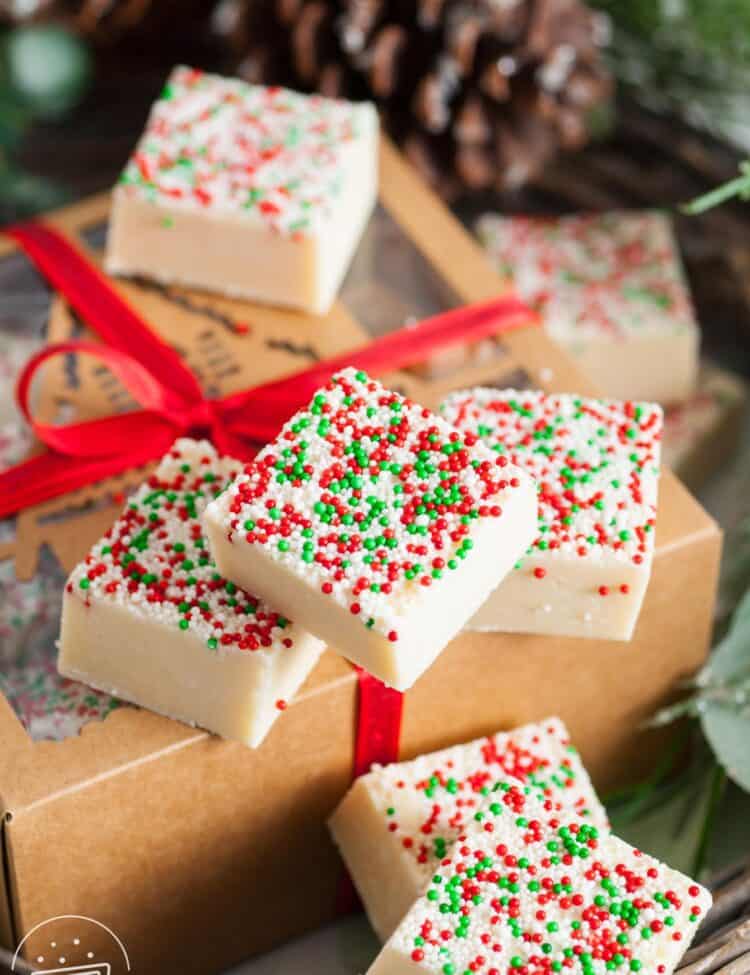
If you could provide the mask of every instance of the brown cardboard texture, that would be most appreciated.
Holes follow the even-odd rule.
[[[35,925],[59,913],[91,916],[117,933],[129,951],[133,970],[143,973],[170,971],[206,975],[335,917],[342,870],[324,824],[350,782],[357,704],[357,675],[342,658],[326,652],[305,686],[255,752],[134,707],[123,707],[62,742],[32,742],[7,702],[0,697],[0,811],[4,811],[0,905],[0,941],[11,947]],[[653,576],[634,639],[630,644],[477,633],[461,635],[405,696],[400,751],[401,759],[556,713],[566,722],[596,783],[601,789],[636,778],[659,752],[641,724],[704,661],[710,635],[721,533],[670,472],[663,473]],[[386,326],[376,301],[383,288],[401,309],[421,315],[498,293],[498,280],[477,246],[387,143],[383,146],[381,205],[337,305],[326,319],[316,319],[140,282],[116,283],[160,333],[179,348],[207,388],[224,393],[298,369],[307,361],[355,346]],[[434,406],[449,389],[480,383],[592,392],[538,328],[506,335],[489,357],[467,353],[435,381],[404,373],[389,378],[416,398]],[[135,473],[21,513],[15,543],[5,549],[25,577],[33,572],[39,546],[48,545],[68,569],[112,521],[121,505],[120,493],[144,474]],[[91,360],[78,356],[73,369],[50,364],[36,391],[39,416],[94,416],[128,406],[123,390]],[[107,200],[101,197],[49,218],[67,231],[85,233],[105,219]],[[59,301],[50,320],[50,338],[62,338],[82,328]],[[397,260],[373,233],[410,239],[408,256]],[[34,934],[25,947],[29,959],[43,952],[42,935]]]

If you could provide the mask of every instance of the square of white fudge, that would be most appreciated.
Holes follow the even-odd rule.
[[[492,261],[503,276],[511,280],[520,297],[539,311],[546,333],[575,359],[584,374],[609,398],[653,400],[664,405],[685,401],[693,394],[698,379],[700,332],[669,216],[655,211],[614,212],[548,218],[506,217],[488,213],[478,221],[477,230]]]
[[[282,88],[255,86],[185,67],[176,67],[151,111],[145,130],[114,191],[105,268],[115,274],[137,275],[323,314],[332,303],[374,205],[378,186],[378,117],[373,105],[299,94]]]
[[[455,844],[369,970],[368,975],[548,975],[570,972],[586,975],[607,975],[611,972],[671,975],[711,904],[711,894],[700,885],[612,835],[554,810],[545,810],[529,788],[509,780],[498,785]]]
[[[241,468],[241,462],[219,456],[208,441],[178,440],[153,473],[131,498],[114,526],[73,571],[65,588],[58,665],[60,673],[133,703],[254,747],[260,744],[276,718],[316,664],[324,644],[262,602],[220,575],[211,559],[200,520],[204,508]]]
[[[413,760],[376,768],[357,779],[329,820],[329,827],[375,931],[383,942],[390,936],[454,845],[455,839],[473,819],[495,782],[510,776],[531,786],[549,811],[561,810],[606,831],[608,819],[564,724],[557,718],[550,719],[422,756]]]
[[[214,556],[222,574],[268,598],[343,655],[399,691],[408,688],[458,632],[530,544],[536,531],[536,490],[530,477],[478,442],[472,433],[461,434],[440,418],[353,369],[343,370],[315,395],[308,407],[297,413],[228,490],[206,509],[205,523]]]
[[[649,579],[653,557],[663,414],[659,405],[586,398],[568,394],[478,388],[450,395],[441,408],[442,415],[461,430],[475,433],[492,449],[534,477],[538,492],[538,531],[530,550],[470,621],[469,629],[625,640],[632,638]]]

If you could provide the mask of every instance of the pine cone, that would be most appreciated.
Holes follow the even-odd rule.
[[[386,127],[431,183],[449,198],[466,189],[517,187],[538,172],[559,148],[579,148],[587,139],[587,113],[610,94],[610,83],[600,56],[607,32],[605,20],[579,0],[223,0],[216,21],[234,51],[236,70],[249,81],[280,84],[351,98],[371,98],[379,104]]]

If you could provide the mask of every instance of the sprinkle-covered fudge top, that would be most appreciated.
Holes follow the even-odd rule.
[[[399,638],[399,621],[423,588],[449,585],[451,574],[470,556],[478,526],[503,516],[503,503],[529,479],[503,456],[486,448],[472,431],[458,432],[439,417],[352,368],[338,373],[316,394],[307,408],[298,412],[220,499],[217,515],[226,523],[230,539],[239,536],[252,546],[260,546],[278,562],[356,616],[364,625],[395,643]]]
[[[711,903],[710,894],[698,884],[594,826],[544,808],[529,789],[509,780],[499,783],[435,873],[424,895],[416,902],[388,944],[428,971],[448,975],[546,975],[559,972],[606,975],[612,971],[670,975]]]
[[[116,524],[71,573],[66,592],[85,601],[116,605],[151,620],[192,634],[205,643],[208,652],[278,652],[293,646],[302,634],[295,625],[217,573],[202,529],[201,516],[207,504],[218,495],[241,469],[241,462],[218,456],[210,442],[182,439],[177,441],[146,482],[133,494]]]
[[[497,780],[511,776],[531,785],[548,811],[564,809],[599,828],[607,829],[607,817],[564,725],[557,717],[423,756],[411,761],[376,768],[364,778],[382,822],[382,829],[394,835],[408,855],[412,856],[427,879],[451,849],[457,835],[471,823]]]
[[[478,232],[490,257],[504,276],[511,278],[520,297],[539,311],[550,336],[567,344],[593,339],[620,341],[646,333],[668,335],[697,330],[696,318],[669,219],[659,212],[647,211],[545,218],[485,216],[478,222]]]
[[[158,99],[153,106],[145,130],[120,179],[120,187],[142,199],[175,207],[191,207],[227,211],[263,222],[275,230],[289,235],[313,233],[328,217],[347,180],[357,176],[346,167],[353,144],[364,138],[374,139],[378,121],[373,106],[300,94],[286,89],[249,85],[239,80],[212,75],[186,67],[175,67]]]
[[[531,551],[599,559],[605,554],[640,566],[653,551],[663,410],[655,404],[598,400],[565,394],[480,388],[450,395],[441,408],[442,415],[461,430],[475,433],[501,457],[506,457],[536,479],[539,502],[539,533]]]

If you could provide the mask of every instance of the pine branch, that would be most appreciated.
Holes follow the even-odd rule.
[[[696,126],[718,134],[730,141],[750,145],[750,129],[745,108],[747,87],[750,80],[750,0],[628,0],[589,0],[591,5],[605,12],[612,23],[612,42],[608,52],[612,71],[635,99],[653,110],[678,114]]]
[[[665,0],[628,0],[627,4],[619,0],[590,0],[591,5],[605,11],[618,29],[628,32],[631,36],[656,47],[675,50],[688,44],[688,50],[706,57],[715,56],[725,59],[730,58],[750,68],[750,45],[746,42],[750,32],[750,1],[742,0],[684,0],[679,4]]]

